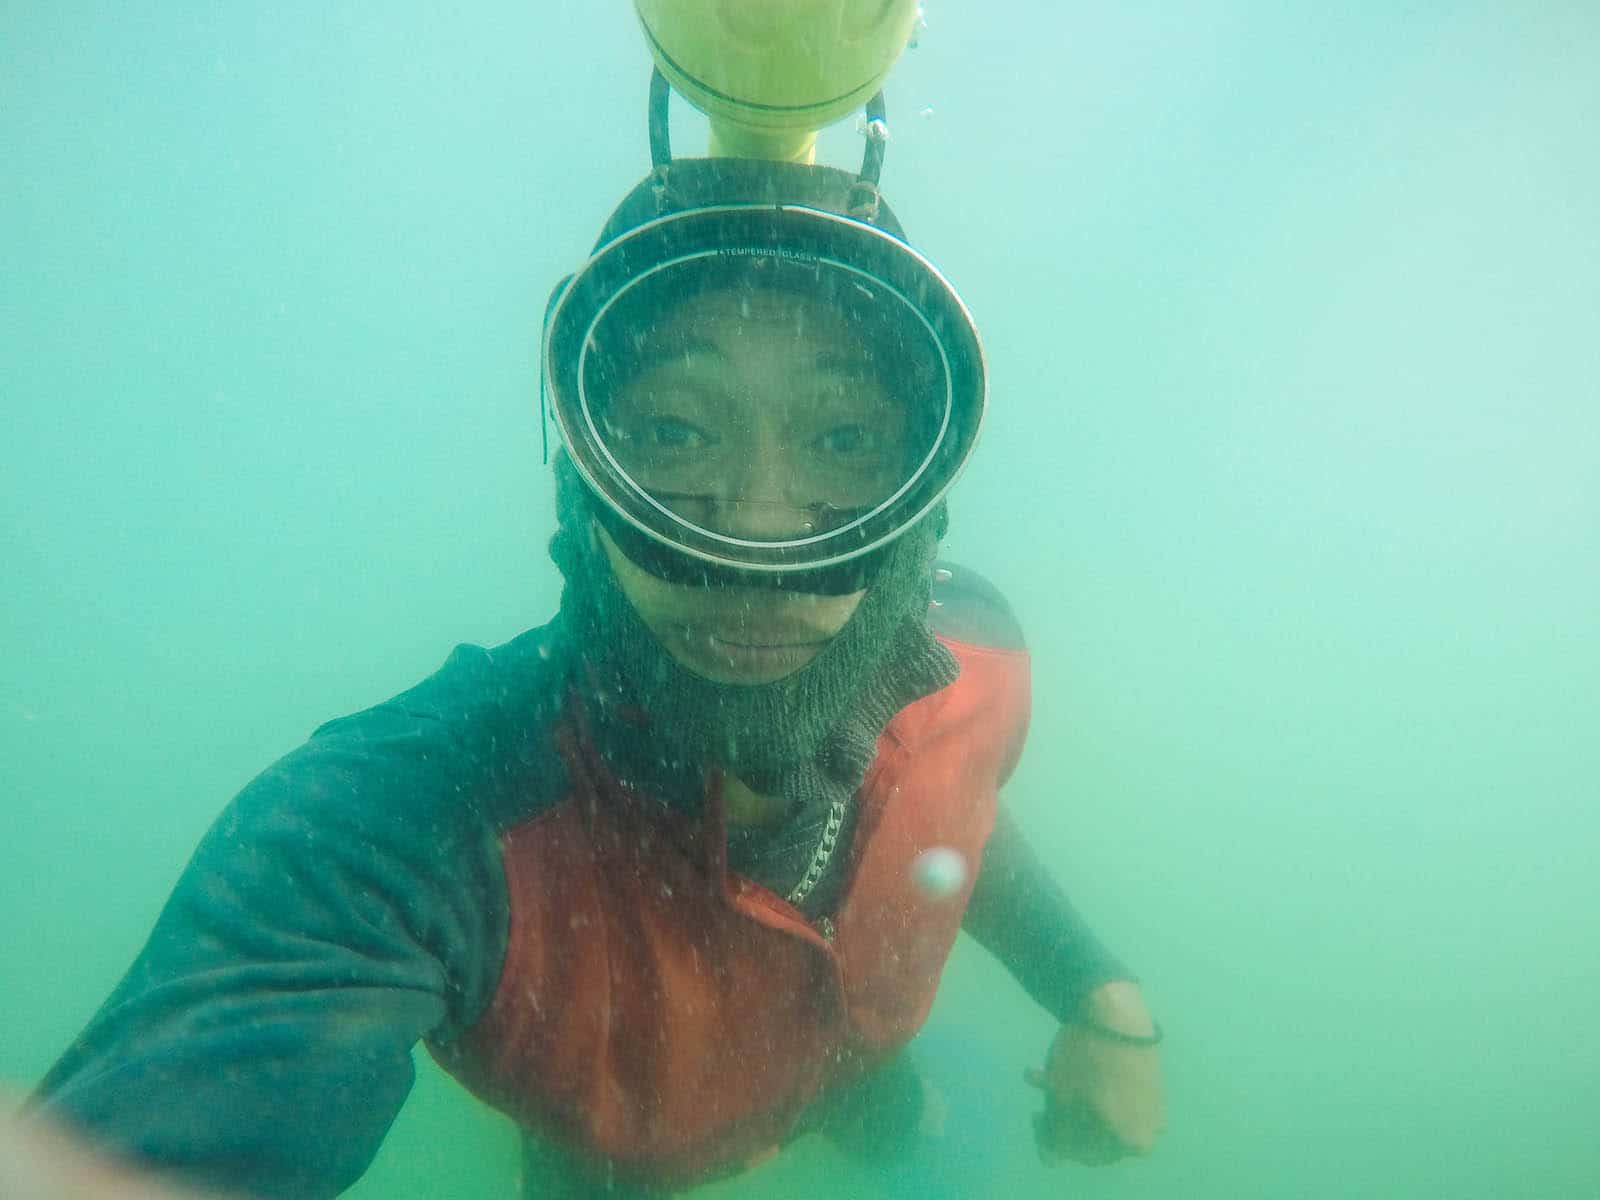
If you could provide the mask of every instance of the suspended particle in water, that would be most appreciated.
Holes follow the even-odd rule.
[[[959,851],[947,846],[935,846],[921,853],[913,861],[910,868],[911,880],[921,893],[930,899],[941,900],[949,898],[961,890],[967,878],[967,862]]]
[[[935,108],[932,104],[923,106],[920,110],[918,114],[921,119],[932,119],[935,115]]]

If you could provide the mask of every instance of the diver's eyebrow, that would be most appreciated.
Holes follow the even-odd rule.
[[[710,339],[689,335],[662,342],[653,342],[645,346],[636,357],[631,369],[631,374],[638,376],[662,366],[672,365],[692,356],[705,355],[724,361],[727,357],[723,349]]]

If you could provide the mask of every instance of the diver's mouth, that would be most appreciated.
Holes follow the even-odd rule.
[[[708,632],[705,636],[707,641],[715,645],[747,649],[774,649],[808,647],[817,647],[826,643],[827,638],[808,637],[802,638],[752,636],[748,634],[730,635]]]
[[[799,620],[775,620],[755,621],[732,620],[728,621],[703,621],[684,624],[681,632],[688,640],[707,642],[720,646],[757,649],[795,647],[817,647],[832,639],[833,632]]]
[[[683,630],[681,644],[697,663],[725,681],[752,683],[770,682],[798,670],[814,659],[830,639],[817,636],[814,632],[737,630],[721,633],[701,628]]]

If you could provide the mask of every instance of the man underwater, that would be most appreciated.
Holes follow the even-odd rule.
[[[877,191],[876,173],[737,159],[675,160],[657,145],[657,167],[610,218],[593,257],[554,297],[545,335],[545,390],[565,448],[556,457],[559,526],[551,551],[567,582],[555,620],[493,650],[461,647],[435,676],[383,705],[327,725],[245,788],[205,837],[130,973],[39,1087],[43,1106],[103,1150],[204,1186],[269,1196],[331,1197],[364,1172],[408,1093],[418,1040],[467,1087],[525,1128],[527,1196],[668,1195],[749,1168],[803,1133],[822,1131],[859,1153],[892,1153],[916,1124],[921,1094],[902,1050],[924,1021],[958,930],[971,932],[1062,1025],[1041,1072],[1040,1152],[1095,1163],[1149,1150],[1162,1123],[1155,1028],[1137,986],[1085,928],[996,802],[1021,750],[1029,706],[1028,657],[1005,602],[975,574],[935,564],[948,490],[973,449],[984,405],[983,355],[967,311],[936,269],[910,248]]]

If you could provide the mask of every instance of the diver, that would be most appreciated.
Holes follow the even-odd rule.
[[[664,80],[652,88],[652,170],[607,221],[591,258],[553,295],[545,323],[541,391],[562,443],[554,458],[559,523],[550,550],[566,582],[554,620],[496,648],[459,647],[437,674],[388,702],[325,726],[243,789],[204,838],[128,975],[40,1084],[34,1103],[104,1152],[196,1186],[275,1197],[331,1197],[363,1174],[408,1094],[417,1042],[470,1090],[521,1125],[526,1196],[665,1196],[745,1170],[811,1132],[862,1156],[892,1156],[914,1143],[925,1099],[908,1045],[925,1019],[958,931],[973,935],[1061,1025],[1032,1081],[1045,1097],[1035,1133],[1042,1156],[1098,1164],[1149,1151],[1163,1123],[1156,1026],[1131,975],[1090,933],[997,799],[1021,752],[1029,708],[1028,656],[1006,602],[975,573],[936,560],[950,488],[974,448],[985,402],[984,354],[968,311],[941,273],[909,244],[877,188],[883,143],[871,140],[861,171],[749,158],[674,159],[667,141]]]

